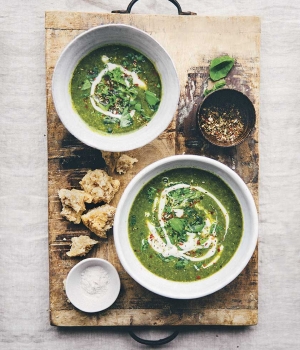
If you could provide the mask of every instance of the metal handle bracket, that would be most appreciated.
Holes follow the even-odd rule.
[[[167,0],[169,1],[176,6],[178,11],[178,15],[197,15],[196,13],[189,11],[182,11],[181,7],[177,0]],[[131,10],[133,6],[138,0],[132,0],[129,4],[126,10],[113,10],[112,13],[127,14],[131,13]]]

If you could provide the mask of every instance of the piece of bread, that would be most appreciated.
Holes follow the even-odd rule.
[[[82,235],[78,237],[74,237],[71,239],[72,243],[70,250],[66,253],[69,257],[82,256],[86,255],[93,247],[94,245],[98,243],[98,241],[92,239],[88,236],[84,236]]]
[[[107,237],[106,233],[113,225],[116,208],[108,204],[105,204],[105,205],[92,209],[85,214],[81,217],[82,221],[86,227],[88,227],[91,231],[97,235],[102,238],[106,238]]]
[[[85,176],[84,176],[80,182],[82,189],[86,192],[91,195],[93,203],[97,203],[102,202],[109,203],[113,198],[116,192],[119,190],[120,184],[119,180],[115,180],[103,170],[97,169],[93,171],[89,170]]]
[[[112,173],[115,171],[117,160],[120,158],[121,154],[120,152],[113,152],[105,151],[101,151],[102,155],[102,157],[104,160],[106,164],[110,170],[111,174]]]
[[[83,191],[74,189],[70,190],[66,189],[61,189],[58,193],[60,199],[63,207],[62,208],[61,215],[68,220],[77,224],[81,223],[81,217],[82,213],[86,210],[85,203],[86,202],[91,204],[92,198],[88,193],[86,193]]]
[[[134,163],[138,162],[138,159],[134,158],[131,157],[125,154],[122,154],[118,159],[116,163],[116,172],[120,174],[125,174],[126,172],[132,168]]]

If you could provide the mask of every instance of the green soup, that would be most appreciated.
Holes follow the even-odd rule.
[[[135,130],[147,124],[152,118],[159,106],[161,98],[161,81],[159,75],[151,61],[140,53],[129,47],[118,45],[109,45],[97,49],[90,53],[80,61],[73,74],[70,85],[71,95],[74,107],[81,118],[95,131],[114,134],[125,133]]]
[[[228,263],[239,246],[243,232],[243,219],[240,205],[233,192],[226,183],[217,176],[209,172],[193,168],[171,170],[160,174],[144,186],[135,199],[129,214],[129,236],[131,245],[137,257],[146,268],[155,274],[169,280],[188,282],[203,279],[215,273]]]

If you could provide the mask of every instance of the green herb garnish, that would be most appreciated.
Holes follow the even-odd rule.
[[[86,90],[90,88],[91,88],[91,82],[87,79],[86,79],[83,84],[81,88],[81,90]]]
[[[157,97],[156,94],[153,93],[148,90],[146,90],[145,93],[145,97],[147,102],[150,106],[154,106],[160,101]]]

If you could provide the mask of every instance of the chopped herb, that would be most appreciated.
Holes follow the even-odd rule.
[[[148,249],[149,245],[149,242],[145,239],[142,240],[141,250],[144,251],[147,249]]]
[[[128,114],[124,115],[121,116],[120,121],[120,127],[122,128],[127,127],[133,124],[133,121],[131,116],[128,112]]]
[[[153,202],[156,195],[157,191],[154,187],[150,187],[147,191],[147,195],[148,201],[152,203]]]
[[[89,80],[87,80],[89,79],[85,80],[81,88],[81,90],[86,90],[91,88],[91,84]]]
[[[148,90],[145,91],[145,96],[146,100],[150,106],[154,106],[160,101],[157,97],[156,94],[153,93]]]
[[[136,216],[134,215],[132,215],[130,219],[130,225],[133,226],[136,224]]]
[[[175,265],[175,268],[178,269],[183,269],[187,266],[188,262],[188,260],[184,259],[180,259],[180,261],[179,259]]]
[[[177,218],[173,218],[168,221],[168,222],[174,231],[175,230],[177,232],[182,233],[184,230],[185,224],[185,220],[183,219]]]

